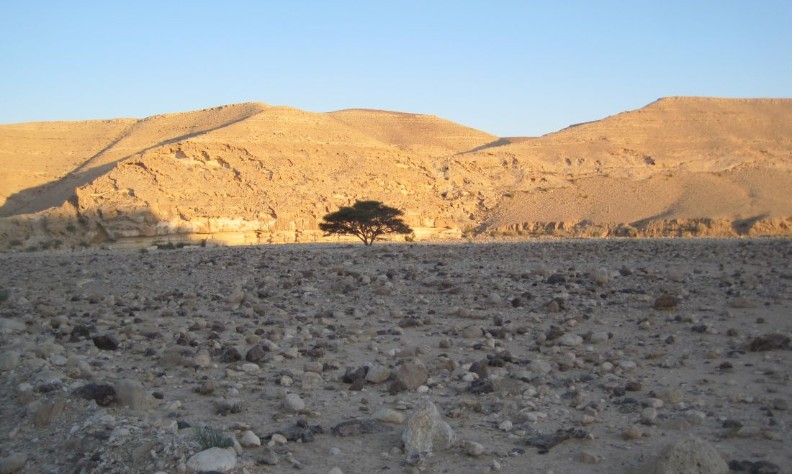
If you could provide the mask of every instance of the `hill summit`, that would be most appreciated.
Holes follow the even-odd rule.
[[[322,237],[317,225],[324,215],[359,199],[378,200],[402,209],[417,239],[454,239],[479,236],[699,236],[792,235],[792,99],[731,99],[674,97],[661,99],[645,107],[535,138],[501,138],[430,115],[355,109],[320,114],[255,102],[138,119],[27,123],[0,126],[0,248],[33,248],[57,245],[144,245],[160,242],[197,242],[239,244],[336,240]]]

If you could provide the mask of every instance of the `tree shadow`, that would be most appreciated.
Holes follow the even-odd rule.
[[[754,216],[748,218],[735,220],[732,223],[732,228],[738,235],[742,236],[749,235],[755,224],[765,218],[770,216],[767,214],[762,214]]]
[[[463,155],[477,152],[492,148],[504,146],[511,144],[513,142],[507,138],[499,138],[496,140],[479,146],[463,152],[457,153],[455,156]]]

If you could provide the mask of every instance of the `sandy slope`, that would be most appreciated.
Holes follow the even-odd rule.
[[[792,201],[787,190],[792,182],[792,99],[761,99],[666,98],[642,108],[532,139],[501,139],[433,116],[370,110],[346,110],[322,114],[256,103],[240,104],[186,113],[159,115],[142,120],[87,123],[63,124],[25,124],[0,127],[0,138],[7,194],[0,216],[13,217],[0,222],[0,239],[33,247],[57,240],[70,244],[175,240],[233,243],[300,242],[322,239],[318,224],[324,214],[360,199],[376,199],[403,209],[418,239],[458,238],[464,235],[538,234],[573,235],[792,235]]]

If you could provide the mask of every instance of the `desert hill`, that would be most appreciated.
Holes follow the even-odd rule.
[[[501,138],[432,116],[359,109],[320,113],[258,103],[239,104],[192,112],[105,121],[32,123],[0,126],[0,218],[0,246],[18,248],[64,244],[134,245],[170,241],[206,241],[222,243],[321,241],[318,223],[324,214],[360,199],[376,199],[403,209],[418,239],[442,239],[476,235],[681,236],[792,235],[792,99],[761,99],[665,98],[641,108],[536,138]]]

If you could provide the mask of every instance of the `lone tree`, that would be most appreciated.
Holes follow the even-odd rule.
[[[366,246],[370,246],[379,236],[387,233],[410,234],[413,230],[399,217],[404,214],[401,210],[389,207],[378,201],[356,201],[352,207],[341,207],[338,211],[328,214],[323,218],[324,222],[319,224],[320,229],[325,232],[325,236],[334,234],[343,235],[354,235],[363,241]]]

